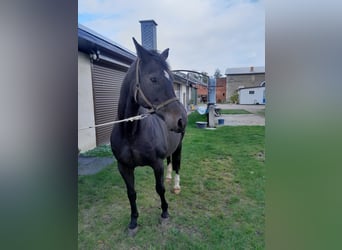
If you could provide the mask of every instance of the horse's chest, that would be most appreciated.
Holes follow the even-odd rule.
[[[143,164],[149,164],[149,163],[154,161],[159,158],[165,158],[168,150],[168,145],[166,140],[162,140],[162,138],[148,138],[150,139],[141,140],[137,139],[134,143],[131,143],[130,148],[132,158],[138,163]]]
[[[137,130],[139,133],[134,134],[134,136],[123,137],[118,133],[114,133],[112,137],[112,143],[113,153],[115,150],[115,155],[120,162],[126,165],[131,166],[139,166],[150,165],[154,162],[159,159],[164,159],[168,156],[174,152],[180,141],[181,135],[168,131],[165,126],[163,128],[162,124],[157,123],[152,126],[147,126],[146,124],[142,124]]]

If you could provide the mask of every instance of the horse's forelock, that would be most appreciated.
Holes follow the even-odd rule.
[[[148,50],[148,54],[151,58],[153,60],[160,64],[162,67],[168,70],[170,69],[169,65],[166,60],[164,60],[160,53],[158,51],[154,50]]]

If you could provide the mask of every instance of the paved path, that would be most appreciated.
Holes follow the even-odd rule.
[[[115,161],[113,157],[95,157],[79,156],[78,159],[78,175],[90,175],[95,174],[99,172],[111,164]]]
[[[217,108],[226,109],[242,109],[250,112],[253,114],[235,114],[231,115],[223,114],[219,117],[215,117],[215,123],[218,124],[218,119],[224,119],[224,125],[227,126],[260,126],[265,126],[265,116],[257,112],[264,111],[265,107],[265,105],[250,105],[228,104],[217,104]]]
[[[224,125],[229,126],[265,126],[265,119],[264,117],[260,115],[250,114],[240,114],[228,115],[224,114],[219,117],[216,117],[215,119],[215,123],[218,124],[218,119],[224,119]]]

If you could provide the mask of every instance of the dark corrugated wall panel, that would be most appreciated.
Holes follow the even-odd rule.
[[[117,113],[120,91],[122,83],[128,69],[125,69],[121,67],[110,66],[96,62],[92,66],[93,90],[94,102],[95,108],[95,124],[97,125],[117,120]],[[114,125],[105,125],[107,126],[97,127],[96,130],[96,140],[98,145],[109,144],[111,132]]]

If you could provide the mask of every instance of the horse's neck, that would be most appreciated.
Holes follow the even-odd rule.
[[[124,118],[128,118],[130,117],[137,116],[139,112],[139,108],[140,106],[136,103],[135,102],[130,96],[129,98],[127,98],[125,107],[124,112]]]

